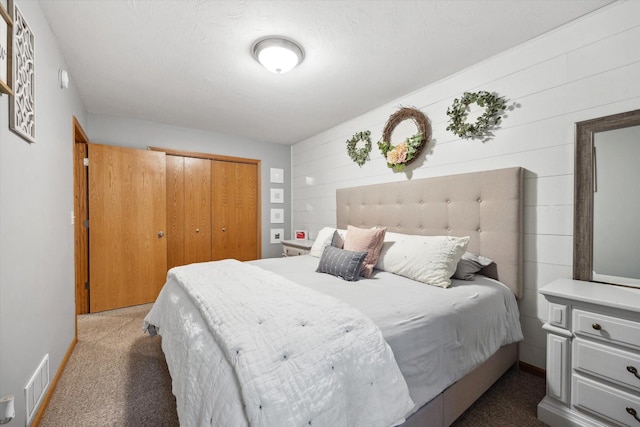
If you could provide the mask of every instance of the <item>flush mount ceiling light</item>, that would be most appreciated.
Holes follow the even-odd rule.
[[[304,53],[301,47],[293,41],[280,37],[270,37],[259,40],[253,45],[252,52],[254,58],[268,70],[275,73],[285,73],[291,70],[304,60]]]

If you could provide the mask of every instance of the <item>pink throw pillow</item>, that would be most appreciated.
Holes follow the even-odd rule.
[[[384,239],[386,228],[380,228],[364,229],[348,225],[347,232],[343,248],[346,250],[360,252],[367,252],[361,272],[362,277],[369,278],[372,276],[373,269],[376,264],[380,254]]]

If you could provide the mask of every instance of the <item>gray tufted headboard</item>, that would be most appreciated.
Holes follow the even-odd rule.
[[[467,251],[489,257],[496,262],[483,270],[484,274],[500,281],[511,288],[518,299],[523,295],[523,168],[511,168],[365,186],[337,190],[337,228],[345,228],[349,225],[360,227],[386,226],[388,231],[409,234],[471,236]]]

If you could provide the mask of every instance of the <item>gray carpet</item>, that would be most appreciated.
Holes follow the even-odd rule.
[[[141,333],[142,321],[152,305],[148,304],[78,317],[78,342],[59,381],[40,424],[43,427],[131,426],[140,427],[178,426],[175,399],[171,392],[171,381],[158,337],[151,338]],[[511,369],[463,415],[454,423],[454,427],[545,426],[536,419],[536,406],[546,393],[544,379],[516,369]]]

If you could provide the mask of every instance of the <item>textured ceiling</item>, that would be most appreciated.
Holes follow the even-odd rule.
[[[291,144],[445,77],[528,40],[607,4],[609,0],[502,0],[360,1],[277,1],[41,0],[40,4],[60,45],[71,75],[88,112],[128,117],[241,136],[254,140]],[[282,35],[295,40],[304,47],[305,61],[290,73],[279,75],[268,72],[253,59],[250,50],[254,40],[269,35]]]

